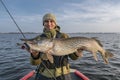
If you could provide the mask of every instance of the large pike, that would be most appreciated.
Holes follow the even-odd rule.
[[[31,49],[45,53],[46,53],[47,56],[51,63],[52,62],[53,64],[53,59],[52,55],[60,56],[65,55],[66,55],[70,54],[74,52],[78,52],[78,54],[80,49],[93,53],[94,58],[97,62],[98,58],[97,60],[97,52],[101,53],[103,59],[106,64],[108,64],[108,59],[110,56],[111,54],[113,57],[113,54],[105,50],[100,42],[100,41],[94,38],[80,37],[72,37],[68,38],[64,39],[65,38],[59,39],[45,39],[47,38],[43,39],[45,38],[39,40],[27,39],[22,39],[22,41],[26,41],[25,42],[30,48]]]

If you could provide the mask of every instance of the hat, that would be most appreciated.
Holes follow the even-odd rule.
[[[54,14],[48,13],[44,15],[43,18],[43,24],[45,20],[52,20],[56,23],[54,24],[57,24],[56,18]]]

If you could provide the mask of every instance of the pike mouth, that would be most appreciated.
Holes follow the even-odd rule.
[[[25,42],[27,44],[36,44],[38,42],[36,40],[30,39],[20,39],[20,40]]]

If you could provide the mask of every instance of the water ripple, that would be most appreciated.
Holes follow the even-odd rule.
[[[83,57],[78,59],[79,60],[72,61],[74,60],[69,60],[72,68],[74,68],[81,71],[81,72],[87,76],[92,80],[120,80],[120,46],[120,34],[112,34],[94,33],[79,33],[75,34],[69,34],[72,36],[77,36],[92,37],[96,37],[101,41],[104,46],[105,49],[107,49],[114,54],[114,57],[110,59],[109,58],[109,63],[108,65],[104,64],[104,62],[101,56],[98,53],[98,62],[95,61],[91,53],[89,53],[85,52]],[[0,68],[0,80],[18,80],[24,76],[26,74],[36,68],[36,67],[31,65],[29,61],[29,56],[30,56],[28,52],[24,50],[22,50],[18,47],[15,45],[20,41],[18,35],[19,34],[0,34]],[[35,36],[35,34],[28,34],[26,35],[30,37]]]

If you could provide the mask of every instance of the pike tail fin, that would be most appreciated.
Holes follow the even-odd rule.
[[[106,49],[105,56],[107,58],[112,58],[114,56],[113,53],[112,53],[107,50]]]
[[[105,53],[105,55],[101,57],[103,57],[105,63],[108,64],[108,62],[109,64],[108,59],[113,57],[114,55],[110,52],[106,50]]]

